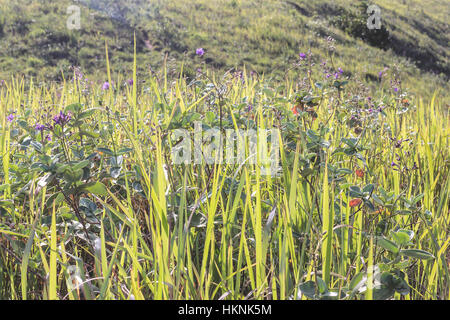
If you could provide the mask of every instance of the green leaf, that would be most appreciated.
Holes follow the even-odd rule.
[[[337,300],[339,299],[338,292],[332,291],[328,291],[320,295],[320,300]],[[345,295],[342,291],[341,296],[342,299],[343,297],[344,299]]]
[[[366,275],[362,272],[360,272],[354,276],[351,281],[349,285],[349,292],[350,296],[354,296],[364,285],[367,279],[365,276]]]
[[[380,287],[382,288],[377,288],[373,290],[373,299],[376,300],[385,300],[391,298],[392,296],[395,292],[393,289],[385,286]]]
[[[82,186],[80,187],[84,190],[96,195],[107,196],[108,194],[106,186],[103,183],[99,182],[92,182],[94,183],[89,183]]]
[[[70,168],[73,168],[71,169],[75,171],[81,169],[82,169],[90,164],[90,161],[88,160],[85,160],[81,161],[77,163]]]
[[[57,166],[56,173],[59,174],[64,173],[67,168],[68,170],[69,166],[70,165],[65,164],[59,165],[61,164],[57,164]]]
[[[305,168],[301,173],[302,177],[306,177],[305,178],[314,173],[314,170],[311,168]]]
[[[340,168],[336,171],[339,173],[347,174],[351,174],[352,172],[350,169],[346,168]]]
[[[98,108],[91,108],[93,109],[89,109],[81,113],[80,114],[78,118],[78,120],[80,120],[91,116],[95,113]]]
[[[363,194],[358,186],[351,186],[349,189],[349,196],[355,198],[359,198],[363,197]]]
[[[35,150],[39,152],[42,152],[43,147],[42,144],[36,141],[31,141],[31,143],[30,143],[32,147],[34,147]]]
[[[380,205],[384,205],[384,203],[377,195],[373,193],[372,195],[372,199],[378,204]]]
[[[370,193],[374,190],[374,186],[373,184],[369,184],[365,186],[362,191],[363,193],[368,192],[366,193]]]
[[[303,294],[308,297],[311,298],[315,298],[315,283],[312,281],[308,281],[299,285],[299,288],[302,293]]]
[[[72,170],[70,167],[69,169],[64,171],[63,179],[70,183],[71,183],[79,181],[82,177],[83,175],[83,171],[82,169]]]
[[[414,231],[405,229],[401,229],[396,232],[399,232],[406,233],[409,237],[409,241],[411,241],[414,237],[415,234]]]
[[[368,208],[373,212],[374,212],[376,208],[375,207],[371,201],[364,199],[363,198],[364,204],[367,208]]]
[[[364,274],[363,272],[360,272],[354,276],[351,281],[349,285],[349,289],[353,290],[359,283],[363,280]]]
[[[119,150],[117,153],[117,155],[122,155],[133,151],[133,149],[131,148],[126,148]]]
[[[69,112],[69,111],[73,113],[77,113],[82,109],[82,105],[80,103],[77,103],[73,104],[66,106],[64,111],[65,113]]]
[[[340,185],[340,190],[344,190],[347,189],[352,185],[349,183],[344,183]]]
[[[54,201],[56,206],[57,206],[64,200],[64,196],[63,193],[59,192],[55,192],[57,193],[53,193],[47,200],[45,206],[46,209],[51,209]]]
[[[384,237],[377,236],[376,239],[376,245],[378,245],[389,251],[393,252],[394,253],[398,253],[399,251],[397,244],[389,240]]]
[[[317,277],[317,282],[318,288],[320,293],[323,294],[327,292],[328,291],[327,286],[323,279],[321,277]]]
[[[419,201],[420,201],[424,196],[423,192],[422,194],[417,195],[412,201],[413,204],[415,204]]]
[[[306,135],[310,138],[312,142],[319,142],[320,140],[320,136],[314,131],[310,129],[308,129],[306,133]]]
[[[409,241],[409,235],[405,233],[401,232],[395,232],[391,231],[390,233],[392,237],[392,238],[399,246],[404,245],[408,243]]]
[[[397,210],[396,209],[395,214],[402,215],[411,215],[412,213],[412,211],[410,210]]]
[[[209,111],[206,114],[206,121],[208,124],[212,124],[214,121],[216,117],[216,116],[213,112]]]
[[[418,249],[404,249],[399,251],[402,256],[405,256],[420,259],[424,260],[435,259],[434,255],[426,251]]]
[[[102,153],[110,155],[114,155],[114,152],[112,150],[105,148],[97,148],[98,153],[99,152],[103,152]]]
[[[13,209],[14,207],[14,202],[11,200],[0,200],[0,207],[6,208],[10,208]]]
[[[361,194],[361,190],[360,190],[359,186],[354,186],[356,185],[352,186],[351,185],[350,190],[358,194]]]
[[[97,138],[101,135],[98,133],[82,129],[81,131],[80,129],[80,135],[88,136],[92,138]]]

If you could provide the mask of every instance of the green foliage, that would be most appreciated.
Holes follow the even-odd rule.
[[[450,279],[448,249],[450,244],[448,138],[450,128],[444,97],[435,93],[429,103],[413,97],[404,85],[405,73],[390,65],[373,88],[363,84],[361,73],[348,70],[334,48],[304,50],[282,82],[250,71],[221,73],[208,68],[218,61],[206,60],[215,47],[207,48],[206,57],[193,56],[183,62],[191,69],[189,76],[170,68],[170,58],[157,70],[145,74],[138,72],[142,52],[136,42],[136,54],[130,56],[114,47],[121,41],[107,44],[113,68],[123,59],[133,64],[133,78],[123,79],[120,72],[112,73],[108,62],[101,86],[90,82],[79,68],[72,69],[63,82],[36,83],[15,78],[0,85],[0,299],[323,299],[449,299]],[[275,128],[280,139],[279,162],[272,174],[264,174],[265,164],[246,157],[233,163],[174,163],[174,151],[184,150],[172,130],[183,129],[192,137],[199,121],[203,129],[229,130],[238,136],[251,130]],[[247,26],[250,39],[265,46],[282,38],[288,43],[294,33],[282,34],[271,28],[263,29],[241,19],[240,28]],[[222,17],[232,17],[231,10],[257,10],[244,0],[223,4]],[[194,13],[206,17],[214,11],[210,2],[187,3]],[[63,47],[75,39],[63,30],[54,34]],[[80,54],[95,65],[95,53],[99,46],[88,47]],[[159,14],[175,13],[178,3],[168,1]],[[125,12],[112,8],[116,20],[133,12],[129,6]],[[267,64],[279,48],[267,46]],[[272,140],[258,138],[260,147],[273,145]],[[31,71],[41,62],[38,57],[29,61]],[[50,1],[45,14],[59,11]],[[70,60],[56,57],[53,61],[61,66]],[[247,156],[255,153],[248,144],[243,145]],[[194,37],[198,42],[207,39],[201,32]],[[288,12],[297,18],[297,7]],[[205,17],[205,28],[214,28]],[[32,37],[45,37],[38,30]],[[194,41],[188,48],[201,47]],[[306,5],[305,18],[312,8]],[[200,143],[207,148],[206,138]]]

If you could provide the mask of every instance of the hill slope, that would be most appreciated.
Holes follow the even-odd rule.
[[[125,73],[131,71],[133,56],[133,35],[136,31],[139,72],[148,73],[148,69],[159,69],[165,60],[171,71],[178,72],[183,61],[185,73],[192,75],[201,61],[206,62],[210,68],[223,70],[245,66],[250,70],[281,77],[298,59],[298,53],[310,50],[318,59],[326,57],[329,52],[328,35],[336,39],[334,64],[345,67],[347,76],[359,71],[370,82],[376,81],[378,72],[384,68],[399,65],[405,71],[406,84],[423,95],[439,88],[447,91],[450,68],[448,57],[449,31],[445,20],[449,12],[449,7],[445,0],[392,2],[383,0],[373,1],[381,7],[382,31],[368,31],[365,25],[368,16],[365,11],[366,1],[335,1],[331,5],[329,1],[275,0],[260,1],[252,0],[202,0],[188,1],[166,0],[135,1],[87,0],[73,1],[61,0],[56,2],[45,0],[0,0],[0,77],[5,78],[15,74],[59,79],[62,73],[68,74],[70,65],[80,66],[85,73],[99,79],[105,70],[105,41],[107,42],[113,71]],[[81,7],[81,30],[67,30],[66,23],[68,16],[67,7],[74,4]],[[202,60],[195,56],[195,50],[198,46],[205,48],[206,53]]]

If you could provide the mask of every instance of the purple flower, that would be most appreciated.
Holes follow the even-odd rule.
[[[383,74],[383,71],[380,71],[378,74],[379,78],[382,78]]]
[[[58,124],[62,126],[70,121],[71,117],[71,115],[70,113],[64,114],[61,110],[60,113],[53,117],[53,121],[54,121],[56,126]]]
[[[334,75],[335,79],[338,79],[339,77],[339,73],[335,73]]]
[[[14,114],[9,114],[6,119],[7,119],[8,122],[12,122],[14,119]]]
[[[402,143],[405,141],[402,139],[401,140],[397,140],[395,144],[395,148],[401,148],[402,147]]]
[[[369,108],[368,112],[371,113],[373,112],[373,109],[371,108]]]
[[[45,139],[50,142],[51,140],[52,142],[52,139],[50,134],[46,135]]]
[[[392,167],[397,166],[397,165],[393,160],[391,164]]]
[[[107,90],[111,87],[110,86],[109,82],[105,82],[102,87],[102,90]]]
[[[40,125],[39,123],[35,125],[35,130],[37,131],[41,131],[41,132],[45,130],[45,126],[41,124]]]
[[[331,77],[331,74],[327,74],[326,77],[327,79]]]
[[[344,71],[343,70],[343,69],[339,67],[338,70],[340,72],[338,73],[342,75]]]
[[[134,82],[133,83],[133,79],[128,79],[127,82],[128,85],[131,86],[132,86]]]
[[[398,92],[398,88],[396,86],[394,89],[394,92]]]
[[[304,53],[300,53],[299,56],[301,60],[304,60],[306,58],[306,54]]]
[[[205,52],[203,48],[199,48],[197,49],[196,50],[196,55],[201,56],[203,56]]]

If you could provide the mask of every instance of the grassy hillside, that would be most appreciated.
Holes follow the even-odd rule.
[[[67,75],[70,66],[80,66],[84,72],[100,80],[98,74],[106,68],[104,42],[108,43],[113,72],[130,72],[133,49],[133,33],[137,36],[138,67],[140,72],[148,73],[150,69],[158,70],[165,61],[176,74],[181,68],[181,62],[185,64],[184,70],[187,75],[193,76],[200,61],[195,55],[195,48],[202,47],[207,51],[203,61],[211,68],[226,70],[233,67],[242,68],[282,78],[298,59],[299,52],[311,51],[319,61],[330,54],[327,37],[331,35],[336,41],[334,45],[339,54],[334,57],[335,65],[344,67],[348,77],[357,72],[363,74],[365,82],[377,82],[377,73],[385,67],[400,66],[404,72],[405,86],[425,96],[437,89],[447,91],[450,71],[448,56],[449,31],[445,18],[449,10],[446,1],[401,1],[393,3],[389,1],[373,1],[381,7],[382,26],[387,33],[379,39],[366,34],[364,25],[368,15],[364,12],[365,1],[334,1],[332,5],[328,1],[272,0],[265,1],[245,0],[202,0],[188,1],[166,0],[134,1],[86,0],[74,1],[0,0],[0,43],[1,49],[0,62],[1,70],[0,77],[7,78],[11,75],[23,74],[48,79],[61,79],[61,71]],[[72,4],[81,5],[81,29],[71,31],[66,28],[67,7]]]

